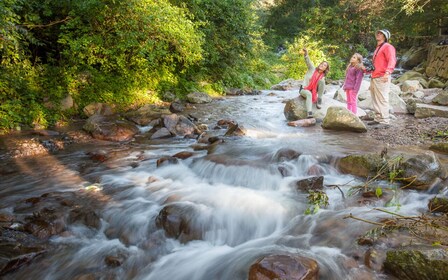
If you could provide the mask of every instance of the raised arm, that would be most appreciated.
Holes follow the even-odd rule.
[[[303,48],[304,56],[305,60],[308,70],[314,70],[315,68],[313,64],[308,55],[308,52],[306,48]]]

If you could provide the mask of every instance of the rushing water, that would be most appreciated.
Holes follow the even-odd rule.
[[[156,167],[156,160],[163,156],[170,156],[181,151],[191,151],[195,140],[178,139],[150,141],[143,137],[128,145],[108,144],[98,147],[78,146],[55,155],[42,157],[29,161],[16,161],[20,174],[6,177],[0,184],[1,209],[12,212],[17,201],[51,191],[70,191],[82,189],[95,183],[106,202],[101,214],[101,228],[96,230],[79,225],[70,227],[69,234],[50,239],[57,249],[12,274],[7,275],[5,279],[90,279],[86,275],[99,279],[188,279],[247,279],[250,266],[261,257],[273,254],[295,254],[315,259],[320,267],[320,279],[360,279],[357,272],[366,270],[372,279],[390,279],[385,275],[374,273],[361,263],[350,266],[344,265],[356,248],[355,239],[370,229],[372,225],[344,217],[350,214],[374,221],[385,214],[372,209],[383,205],[359,206],[347,205],[341,193],[346,197],[350,187],[363,183],[351,176],[340,174],[334,167],[334,158],[358,151],[380,152],[384,146],[361,134],[326,131],[319,126],[307,128],[289,127],[283,115],[284,100],[297,96],[296,92],[279,92],[265,91],[259,96],[230,97],[205,105],[198,105],[194,113],[199,120],[213,128],[219,119],[233,119],[248,130],[245,137],[227,139],[210,154],[205,151],[194,151],[194,156],[175,164]],[[190,208],[190,226],[201,229],[202,239],[184,243],[165,236],[164,230],[156,227],[156,217],[164,206],[173,204]],[[313,215],[304,215],[308,206],[306,193],[299,192],[291,185],[297,180],[309,177],[311,173],[324,175],[324,185],[337,185],[341,188],[325,188],[329,198],[329,206]],[[408,191],[400,196],[401,208],[392,210],[408,215],[417,214],[427,206],[428,195]],[[80,170],[81,163],[88,161],[87,151],[102,149],[115,156],[102,165]],[[281,149],[292,149],[301,153],[300,157],[290,160],[279,158],[277,153]],[[123,263],[115,268],[106,268],[104,258],[111,255],[122,256]],[[286,171],[287,177],[279,174],[279,167]]]

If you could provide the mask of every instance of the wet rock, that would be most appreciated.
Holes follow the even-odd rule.
[[[236,123],[235,121],[231,120],[222,119],[218,121],[217,124],[219,126],[225,126],[227,127],[231,125],[235,125]]]
[[[242,136],[246,135],[245,129],[237,124],[233,124],[231,125],[230,125],[228,130],[226,131],[225,136]]]
[[[101,222],[100,218],[96,212],[92,209],[91,208],[81,207],[83,208],[79,208],[71,210],[68,217],[68,223],[72,224],[75,223],[80,223],[88,227],[99,229],[101,226]]]
[[[376,154],[365,154],[363,155],[350,155],[343,158],[338,161],[337,166],[342,173],[351,174],[355,176],[365,177],[366,178],[370,176],[375,175],[378,170],[380,169],[384,162],[380,155]]]
[[[127,255],[125,254],[119,253],[121,254],[114,255],[110,255],[105,257],[105,261],[106,265],[110,266],[111,267],[117,267],[122,265],[126,259]]]
[[[177,158],[173,157],[163,157],[158,159],[156,165],[157,163],[157,167],[160,167],[164,165],[173,164],[177,164],[179,162]]]
[[[430,212],[441,213],[448,213],[448,198],[444,197],[433,197],[428,203],[428,208]]]
[[[300,180],[299,180],[295,183],[296,187],[297,190],[307,192],[305,191],[314,190],[321,190],[323,189],[323,185],[324,177],[322,176],[315,176],[317,177],[312,177]]]
[[[168,129],[164,127],[159,129],[156,132],[151,135],[150,139],[160,139],[165,138],[172,137],[172,135]]]
[[[249,276],[249,280],[259,280],[282,279],[311,280],[315,280],[319,279],[318,274],[319,270],[317,262],[315,260],[301,256],[277,255],[272,255],[262,258],[250,267]]]
[[[193,218],[195,215],[195,210],[192,206],[183,204],[173,204],[164,207],[159,213],[156,219],[156,226],[164,229],[167,236],[178,239],[181,242],[185,243],[192,240],[200,240],[202,236],[201,226],[196,226],[193,222]]]
[[[103,162],[107,160],[108,159],[107,152],[103,150],[98,150],[100,151],[96,151],[87,153],[93,161]]]
[[[117,116],[112,115],[112,116],[93,115],[88,119],[83,127],[83,129],[92,134],[95,139],[120,142],[123,141],[128,141],[132,139],[139,131],[137,127],[131,123],[127,121],[118,119]]]
[[[175,153],[177,154],[173,155],[173,157],[182,159],[186,159],[194,155],[192,152],[182,151],[184,152]]]
[[[392,250],[387,252],[386,260],[384,263],[384,267],[387,272],[395,276],[399,279],[411,280],[418,279],[448,279],[448,252],[444,249],[431,249],[427,250]]]
[[[420,190],[428,190],[436,182],[441,179],[446,179],[446,170],[440,162],[436,155],[432,152],[427,152],[426,154],[420,155],[416,155],[405,158],[400,165],[400,167],[403,171],[402,177],[404,178],[403,181],[408,184],[408,188]]]
[[[282,148],[278,150],[277,150],[273,156],[273,158],[272,158],[274,162],[281,162],[294,160],[298,158],[301,154],[301,153],[293,149],[286,148]]]
[[[383,267],[383,263],[386,257],[386,255],[384,251],[378,251],[374,249],[370,248],[369,248],[365,254],[364,263],[367,267],[373,270],[378,272],[382,271]]]
[[[314,118],[308,118],[306,119],[302,119],[294,121],[293,121],[286,123],[290,126],[297,127],[297,126],[302,127],[308,127],[316,125],[316,119]]]
[[[4,275],[13,271],[28,263],[32,262],[35,258],[42,254],[46,252],[45,246],[29,246],[18,243],[8,241],[4,240],[0,240],[0,276],[4,276]]]

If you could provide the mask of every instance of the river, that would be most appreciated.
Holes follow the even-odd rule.
[[[228,138],[208,154],[206,150],[193,150],[196,140],[176,139],[150,141],[144,135],[127,144],[75,145],[55,154],[14,162],[21,173],[5,175],[0,182],[0,207],[3,212],[14,213],[21,201],[50,192],[69,192],[87,189],[98,192],[101,199],[100,225],[97,230],[80,224],[70,226],[64,234],[52,237],[50,241],[54,249],[15,272],[6,275],[4,279],[106,279],[201,280],[221,279],[226,280],[248,279],[249,267],[263,256],[274,254],[295,254],[311,258],[318,262],[320,279],[359,279],[363,272],[372,279],[394,279],[389,276],[370,269],[361,261],[354,265],[347,265],[354,257],[354,251],[361,251],[355,239],[374,227],[368,223],[343,218],[350,214],[374,221],[387,215],[372,208],[384,206],[384,201],[369,205],[349,205],[345,200],[351,187],[360,185],[364,182],[350,175],[340,174],[333,164],[338,157],[357,152],[380,152],[385,146],[359,133],[339,132],[323,130],[319,125],[307,128],[287,126],[283,114],[284,100],[297,96],[296,91],[263,91],[261,95],[228,97],[191,109],[191,113],[212,129],[220,119],[233,119],[247,130],[246,136]],[[182,205],[191,210],[189,223],[201,232],[201,239],[186,242],[165,236],[164,230],[157,227],[155,220],[165,205]],[[325,186],[337,185],[341,188],[325,187],[330,204],[313,215],[304,214],[308,207],[307,193],[297,191],[292,185],[298,180],[308,178],[312,174],[324,175]],[[426,209],[429,194],[408,191],[399,193],[400,207],[385,207],[404,215],[417,215]],[[171,156],[182,151],[191,151],[195,155],[180,162],[156,167],[156,161],[163,156]],[[88,152],[103,151],[112,156],[102,164],[91,164]],[[299,158],[285,159],[280,157],[277,151],[291,149],[300,153]],[[107,266],[104,259],[111,254],[122,261],[115,267]],[[336,87],[332,87],[327,94],[331,97]],[[285,171],[284,176],[279,172],[279,168]]]

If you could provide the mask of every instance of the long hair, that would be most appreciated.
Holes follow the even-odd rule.
[[[355,53],[354,56],[356,57],[357,61],[357,63],[353,66],[358,69],[362,69],[364,65],[363,64],[363,58],[361,54],[357,53]],[[346,69],[346,74],[351,65],[351,63],[349,62]]]
[[[326,69],[325,69],[324,73],[325,77],[330,70],[330,65],[327,61],[323,61],[319,64],[318,68],[322,63],[326,63],[327,65]]]

